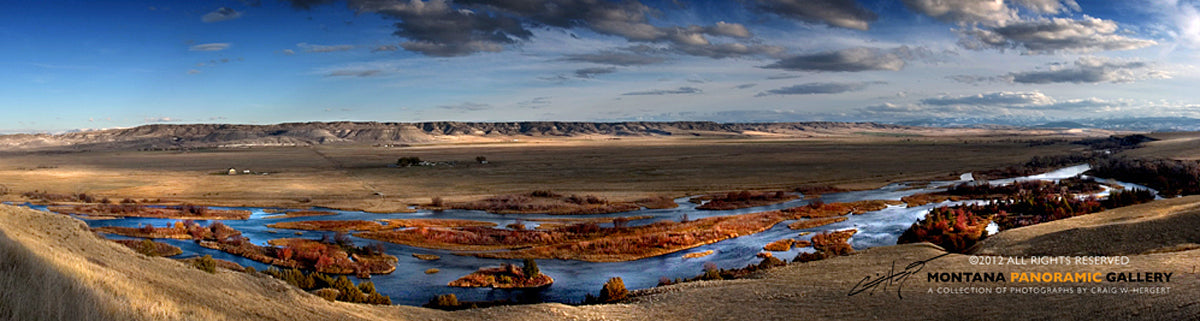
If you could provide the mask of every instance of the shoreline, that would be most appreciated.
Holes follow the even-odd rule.
[[[232,319],[272,316],[280,317],[283,310],[291,320],[319,320],[331,318],[388,319],[486,320],[490,319],[529,320],[556,318],[638,320],[716,320],[748,315],[804,312],[813,320],[877,317],[898,320],[925,312],[956,318],[982,317],[1011,319],[1032,316],[1070,316],[1085,310],[1114,318],[1128,318],[1135,310],[1144,319],[1180,319],[1200,312],[1200,306],[1172,304],[1194,296],[1188,289],[1200,284],[1200,278],[1180,277],[1170,285],[1180,290],[1157,296],[1138,296],[1133,302],[1127,296],[1053,295],[1043,294],[1008,296],[998,302],[994,296],[958,296],[959,303],[971,306],[990,306],[994,309],[965,311],[958,305],[944,305],[945,296],[924,293],[928,286],[959,287],[972,284],[951,282],[936,285],[912,282],[900,290],[904,300],[897,299],[895,289],[872,296],[860,295],[847,297],[846,293],[862,276],[887,270],[893,262],[907,262],[934,257],[946,252],[928,244],[911,244],[870,248],[853,255],[765,270],[752,278],[733,281],[703,281],[635,290],[631,299],[622,304],[577,306],[549,303],[448,312],[409,306],[374,307],[330,303],[275,280],[226,271],[210,274],[164,259],[137,260],[133,251],[88,232],[81,221],[70,217],[0,205],[0,236],[21,248],[29,248],[37,259],[52,263],[50,271],[114,299],[102,301],[70,301],[64,308],[76,307],[102,311],[124,311],[126,319],[158,314],[157,319],[183,319],[185,315]],[[1107,248],[1115,243],[1094,227],[1150,222],[1172,236],[1185,231],[1171,219],[1200,217],[1194,204],[1200,201],[1200,196],[1165,200],[1002,232],[985,241],[985,249],[1009,249],[1003,255],[1029,255],[1039,248],[1050,250],[1049,255],[1070,255],[1072,250],[1027,246],[1063,231],[1084,228],[1088,235],[1102,237],[1090,244]],[[1166,253],[1131,255],[1130,265],[1118,270],[1173,270],[1180,276],[1195,275],[1190,264],[1200,258],[1200,250],[1193,249]],[[967,264],[967,255],[952,254],[927,264],[928,271],[966,271],[981,269]],[[184,303],[171,312],[154,314],[154,302]],[[1055,267],[1011,266],[1005,272],[1057,271]],[[143,292],[116,291],[123,286],[158,288],[153,300]],[[1097,302],[1113,308],[1102,311],[1091,309]],[[297,304],[306,307],[303,311],[286,309]],[[95,262],[76,267],[65,262]],[[1055,300],[1054,306],[1038,305],[1046,300]],[[1088,271],[1112,267],[1082,267]],[[121,264],[130,261],[145,261],[137,265]],[[13,248],[3,247],[0,252],[10,253]],[[862,307],[850,310],[842,308],[848,305]]]

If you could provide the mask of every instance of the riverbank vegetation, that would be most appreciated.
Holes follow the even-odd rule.
[[[1154,189],[1163,197],[1170,197],[1200,194],[1200,162],[1187,160],[1151,159],[1120,157],[1105,157],[1091,161],[1092,168],[1090,172],[1097,176],[1144,185]]]
[[[623,281],[620,277],[612,277],[604,284],[598,296],[593,296],[589,293],[585,297],[583,304],[603,304],[620,302],[628,298],[630,294]]]
[[[707,262],[701,266],[704,268],[702,274],[689,278],[681,278],[671,279],[664,277],[660,278],[657,286],[663,286],[688,282],[712,280],[731,280],[745,277],[757,272],[777,267],[786,266],[787,262],[775,257],[768,252],[763,255],[757,255],[763,259],[755,264],[750,264],[741,268],[724,269],[718,268],[713,262]]]
[[[687,259],[691,259],[704,257],[710,255],[714,253],[714,250],[707,250],[705,251],[700,252],[688,253],[683,255],[682,258]]]
[[[263,263],[288,268],[300,268],[335,274],[354,274],[366,277],[372,274],[387,274],[395,270],[396,257],[383,253],[381,246],[357,246],[349,238],[347,234],[339,234],[319,240],[311,240],[294,238],[270,240],[271,246],[260,246],[252,243],[238,231],[220,222],[215,222],[204,228],[194,221],[189,220],[176,223],[169,227],[154,227],[150,225],[144,225],[140,227],[99,227],[95,231],[134,237],[192,239],[203,247],[219,250]]]
[[[262,273],[284,281],[287,283],[331,301],[337,301],[383,305],[392,305],[390,298],[377,292],[374,284],[370,281],[362,281],[357,286],[344,275],[335,277],[319,272],[312,272],[306,273],[298,269],[281,270],[271,267]]]
[[[47,209],[56,213],[83,215],[98,217],[136,217],[180,219],[217,220],[243,220],[250,218],[251,212],[244,210],[223,210],[211,209],[205,206],[190,205],[166,206],[147,206],[130,203],[113,204],[105,203],[96,204],[51,206]]]
[[[649,209],[668,209],[675,208],[679,206],[679,204],[675,202],[673,198],[665,196],[655,196],[639,199],[634,201],[635,205]]]
[[[625,226],[628,222],[638,220],[649,219],[655,217],[648,215],[639,215],[637,216],[607,217],[603,218],[535,218],[522,220],[539,223],[534,229],[543,230],[551,230],[563,228],[571,225],[591,223],[598,224],[611,224],[615,227]]]
[[[497,214],[558,214],[562,215],[581,214],[600,214],[625,212],[641,209],[640,205],[630,202],[609,202],[606,198],[590,195],[565,195],[545,190],[540,190],[524,194],[512,194],[495,196],[476,201],[452,203],[445,203],[444,207],[454,209],[479,210]],[[647,202],[644,204],[652,204],[657,202]]]
[[[440,259],[440,256],[432,254],[427,254],[413,253],[412,256],[420,260],[427,261],[431,261]]]
[[[819,197],[824,194],[845,192],[850,190],[826,184],[805,184],[792,189],[794,192],[802,194],[807,199]]]
[[[832,257],[853,254],[854,250],[848,241],[858,231],[855,229],[819,233],[811,236],[810,243],[815,252],[802,252],[794,258],[793,262],[807,262],[825,259]]]
[[[733,192],[703,195],[692,197],[690,201],[696,203],[705,202],[696,208],[702,210],[729,210],[771,205],[777,204],[792,200],[797,199],[797,195],[780,191],[769,192],[755,191],[737,191]]]
[[[535,261],[531,259],[526,259],[522,268],[506,263],[498,267],[487,267],[478,269],[477,271],[450,282],[448,286],[459,287],[489,287],[503,289],[521,289],[540,288],[549,286],[554,282],[551,277],[540,272]]]
[[[1091,152],[1077,153],[1034,156],[1028,160],[1020,164],[999,168],[973,172],[973,178],[977,180],[982,180],[999,179],[1033,175],[1043,173],[1060,168],[1074,165],[1085,164],[1095,157],[1095,153]]]
[[[321,231],[345,232],[352,231],[375,231],[399,228],[422,227],[492,227],[497,225],[496,223],[483,221],[460,219],[381,219],[376,221],[356,220],[320,220],[283,222],[268,224],[269,228]]]
[[[604,227],[591,222],[547,230],[517,230],[477,227],[445,228],[419,228],[384,231],[373,231],[357,233],[359,237],[418,247],[458,251],[487,251],[462,253],[480,257],[508,259],[537,258],[569,259],[596,262],[616,262],[633,260],[675,252],[740,236],[761,232],[783,221],[807,218],[821,218],[848,215],[858,209],[876,206],[878,202],[864,201],[845,203],[830,203],[816,202],[803,206],[781,210],[746,214],[708,217],[684,222],[662,221],[644,225]]]
[[[1085,195],[1102,190],[1100,185],[1093,180],[1065,179],[1056,183],[1041,181],[1018,182],[1000,186],[965,184],[952,187],[944,193],[974,199],[986,199],[986,203],[934,208],[922,219],[912,225],[900,236],[898,243],[928,242],[938,245],[951,252],[962,253],[987,236],[985,229],[989,223],[994,222],[1003,230],[1047,222],[1150,201],[1154,199],[1154,194],[1146,189],[1115,190],[1104,200]]]
[[[115,240],[113,241],[130,248],[139,253],[147,256],[166,257],[182,254],[181,248],[168,244],[147,239],[127,239],[125,240]]]
[[[763,247],[764,250],[776,252],[789,251],[793,246],[798,248],[802,247],[806,247],[810,245],[808,241],[791,239],[792,238],[785,238],[769,243]]]
[[[903,197],[900,199],[911,207],[947,201],[959,201],[973,199],[978,200],[1019,198],[1037,195],[1053,195],[1065,197],[1073,197],[1079,195],[1092,194],[1103,190],[1102,185],[1093,179],[1068,178],[1053,182],[1037,180],[1015,182],[1003,185],[992,185],[988,183],[977,183],[971,182],[954,185],[941,192],[915,194]]]

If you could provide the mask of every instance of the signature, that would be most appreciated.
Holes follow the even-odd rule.
[[[852,296],[869,290],[868,295],[872,295],[882,284],[882,291],[887,291],[890,285],[895,285],[897,294],[900,299],[904,299],[900,291],[905,281],[923,269],[926,263],[941,258],[951,253],[945,253],[925,260],[912,262],[899,272],[896,271],[895,261],[893,261],[890,269],[884,274],[877,273],[874,279],[870,276],[866,276],[853,287],[847,295]]]

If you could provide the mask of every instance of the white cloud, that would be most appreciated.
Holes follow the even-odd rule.
[[[232,45],[229,43],[206,43],[204,44],[200,44],[194,45],[189,47],[189,51],[219,51],[227,49]]]
[[[1082,53],[1099,51],[1130,50],[1156,45],[1155,41],[1135,38],[1117,34],[1119,28],[1116,22],[1092,17],[1085,15],[1079,19],[1062,18],[1042,19],[1015,22],[992,28],[982,28],[974,27],[958,30],[963,37],[960,43],[968,49],[1023,49],[1026,53],[1041,54],[1048,54],[1060,52]]]

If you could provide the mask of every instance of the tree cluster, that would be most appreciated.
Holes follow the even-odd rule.
[[[335,278],[319,272],[306,273],[298,269],[281,270],[272,267],[263,272],[269,275],[304,290],[312,292],[324,298],[353,303],[361,303],[383,305],[388,305],[392,303],[390,298],[377,292],[372,282],[368,281],[360,282],[357,286],[344,275]]]
[[[1164,159],[1142,159],[1122,157],[1106,157],[1094,160],[1091,164],[1094,175],[1144,185],[1157,190],[1161,196],[1168,197],[1187,195],[1200,194],[1200,162]]]

